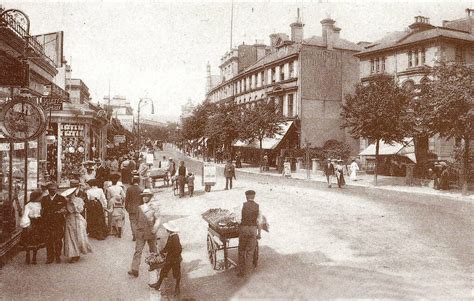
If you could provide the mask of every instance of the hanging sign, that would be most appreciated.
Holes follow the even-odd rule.
[[[48,110],[55,111],[62,111],[63,109],[63,100],[59,97],[44,97],[42,98],[41,99],[41,105],[45,111],[50,111]]]
[[[126,142],[126,138],[125,135],[115,135],[114,138],[114,143],[117,144],[124,143]]]

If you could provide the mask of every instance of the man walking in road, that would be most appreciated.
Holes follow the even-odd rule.
[[[243,204],[239,232],[238,261],[238,276],[243,277],[247,270],[247,266],[253,259],[254,252],[257,245],[257,240],[260,239],[261,230],[259,225],[260,215],[259,205],[254,201],[256,192],[252,190],[245,191],[247,201]]]
[[[232,189],[232,180],[233,178],[236,179],[235,174],[235,167],[232,162],[233,161],[229,159],[226,164],[224,170],[224,175],[226,179],[226,185],[225,190],[228,190],[230,185],[230,189]]]
[[[331,188],[332,177],[333,177],[335,172],[334,167],[333,163],[332,165],[331,159],[327,159],[327,163],[324,166],[324,173],[327,179],[328,187]]]
[[[57,194],[58,186],[54,181],[48,184],[48,194],[41,199],[41,204],[42,210],[41,214],[45,227],[45,235],[47,255],[47,264],[52,263],[55,259],[56,263],[61,263],[62,240],[64,235],[65,215],[67,211],[66,208],[66,200],[61,194]]]
[[[132,180],[132,185],[127,189],[125,199],[125,208],[129,215],[130,224],[132,233],[133,241],[137,240],[136,239],[136,231],[137,219],[138,207],[143,204],[141,195],[142,191],[139,185],[140,178],[135,176]]]
[[[156,200],[150,204],[151,199],[153,198],[153,194],[150,189],[145,189],[141,194],[144,203],[138,207],[137,213],[136,236],[136,243],[131,268],[128,274],[135,277],[138,277],[142,253],[145,244],[148,244],[150,253],[157,253],[157,244],[156,233],[161,222],[159,206],[157,205]]]
[[[184,161],[181,161],[178,170],[178,180],[179,192],[179,196],[180,198],[184,197],[185,191],[184,191],[186,176],[187,175],[185,166]]]

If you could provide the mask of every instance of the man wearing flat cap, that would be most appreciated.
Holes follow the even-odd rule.
[[[66,209],[66,200],[61,194],[57,194],[58,186],[55,182],[50,182],[47,187],[49,195],[43,196],[41,200],[41,208],[42,206],[41,214],[45,227],[45,236],[47,255],[47,264],[51,263],[55,260],[57,264],[61,262],[62,239],[64,235],[64,229]]]
[[[247,268],[247,266],[253,259],[254,252],[257,244],[257,239],[260,239],[260,234],[261,230],[259,225],[260,213],[259,205],[255,201],[255,196],[256,192],[252,190],[245,191],[247,201],[243,203],[239,233],[238,260],[238,276],[241,277],[245,275]]]

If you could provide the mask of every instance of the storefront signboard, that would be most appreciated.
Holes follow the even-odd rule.
[[[84,137],[84,125],[82,124],[62,124],[61,127],[62,136],[69,137]]]
[[[217,168],[216,164],[207,162],[205,162],[204,164],[203,162],[202,175],[202,185],[210,185],[212,186],[216,184],[217,180]]]
[[[41,105],[45,111],[50,111],[48,110],[55,111],[62,111],[63,109],[63,100],[59,97],[44,97],[42,98],[41,99]]]
[[[126,138],[125,135],[115,135],[114,138],[114,144],[124,143],[126,142]]]

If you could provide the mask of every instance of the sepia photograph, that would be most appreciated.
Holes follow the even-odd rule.
[[[0,0],[0,300],[180,300],[187,301],[230,300],[474,300],[474,1],[470,0],[186,0]]]

